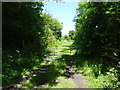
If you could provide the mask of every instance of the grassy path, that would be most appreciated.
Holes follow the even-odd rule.
[[[80,74],[78,74],[74,73],[73,76],[71,74],[72,78],[71,77],[69,78],[65,75],[60,76],[56,79],[59,81],[55,86],[49,88],[88,88],[87,82],[84,77],[85,76],[83,76]],[[62,57],[61,55],[62,58],[58,59],[62,62],[59,63],[64,62],[65,62],[66,66],[64,67],[68,66],[69,67],[68,63],[69,65],[70,63],[69,62],[75,59],[71,57],[72,54],[73,56],[75,51],[72,52],[70,56],[70,52],[68,49],[70,48],[66,47],[61,48],[59,47],[56,49],[58,52],[62,51],[64,52],[61,52]],[[64,41],[63,40],[62,45],[70,45],[73,43],[65,41]],[[73,73],[75,69],[74,68],[72,63],[71,68],[68,69],[73,70]],[[65,72],[63,74],[67,71],[66,69]],[[68,73],[70,73],[69,71]]]
[[[70,61],[72,62],[74,59],[75,58],[71,56],[72,55],[74,54],[74,50],[73,53],[72,51],[70,56],[70,54],[70,52],[69,47],[65,47],[57,46],[59,47],[53,46],[51,46],[49,50],[51,51],[47,54],[46,53],[46,57],[44,61],[41,65],[42,66],[40,66],[34,70],[30,72],[28,72],[20,79],[21,80],[15,83],[15,84],[8,87],[7,89],[20,88],[24,89],[23,90],[27,88],[31,89],[40,88],[87,88],[86,80],[85,80],[83,76],[80,75],[75,73],[74,64],[72,63],[71,65]],[[64,41],[60,44],[65,45],[71,45],[72,42]],[[72,76],[72,78],[70,77],[67,76]],[[65,67],[68,66],[68,68]],[[55,49],[52,49],[53,48]]]

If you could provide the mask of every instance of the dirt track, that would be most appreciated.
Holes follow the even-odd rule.
[[[75,88],[88,88],[87,82],[86,81],[82,75],[80,74],[74,74],[73,77],[73,81],[75,84]]]

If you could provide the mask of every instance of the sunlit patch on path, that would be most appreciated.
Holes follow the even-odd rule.
[[[79,74],[74,74],[73,77],[73,81],[75,85],[75,88],[88,88],[87,83],[87,82],[84,77],[85,76],[83,76]]]

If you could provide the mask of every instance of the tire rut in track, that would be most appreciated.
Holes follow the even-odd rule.
[[[72,78],[72,80],[75,86],[74,88],[88,88],[87,82],[84,77],[85,76],[81,76],[83,75],[77,73],[77,71],[73,66],[74,64],[72,60],[69,60],[67,65],[66,68],[66,73],[65,71],[64,76],[69,77],[67,78]]]

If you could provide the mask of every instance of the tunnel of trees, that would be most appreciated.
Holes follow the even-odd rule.
[[[3,87],[8,85],[12,82],[19,77],[21,77],[26,72],[31,70],[35,66],[39,66],[42,61],[44,61],[45,56],[48,51],[47,47],[49,46],[47,45],[55,45],[57,41],[61,42],[61,36],[62,24],[57,19],[53,18],[50,14],[44,13],[42,12],[44,4],[45,3],[39,2],[15,2],[13,3],[5,2],[3,3],[2,4],[2,28],[3,40],[2,45],[3,43],[2,54],[2,81]],[[120,77],[119,79],[120,73],[119,71],[120,67],[120,13],[120,3],[118,2],[114,2],[110,3],[106,2],[82,2],[84,3],[79,3],[78,7],[76,10],[76,15],[74,19],[76,29],[75,31],[71,31],[69,32],[69,36],[64,36],[64,39],[69,39],[73,40],[73,42],[72,46],[76,46],[75,50],[76,50],[75,54],[72,56],[76,56],[80,58],[76,61],[74,61],[76,65],[76,68],[79,68],[79,65],[82,66],[81,63],[87,61],[89,65],[93,66],[93,63],[99,66],[101,64],[101,68],[97,71],[98,68],[94,69],[93,67],[93,72],[95,72],[96,79],[99,73],[105,76],[106,72],[110,72],[109,76],[112,75],[116,78],[110,81],[110,84],[106,84],[102,87],[108,87],[112,88],[115,87],[115,88],[120,86],[119,81],[120,83]]]

